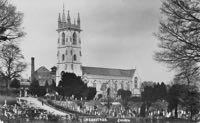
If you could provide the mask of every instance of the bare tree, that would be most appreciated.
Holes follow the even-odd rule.
[[[200,75],[199,71],[199,67],[197,65],[190,62],[191,63],[183,62],[181,66],[179,67],[178,72],[175,76],[175,79],[180,82],[184,83],[188,85],[189,85],[193,84],[192,85],[196,84],[196,82],[200,80],[200,76],[198,75]]]
[[[198,64],[200,61],[200,1],[198,0],[163,0],[162,3],[161,12],[163,16],[162,17],[160,21],[159,31],[155,34],[157,38],[161,41],[160,42],[158,46],[161,49],[155,53],[154,57],[156,61],[161,62],[167,64],[169,68],[173,69],[178,70],[178,74],[181,75],[186,74],[183,76],[187,77],[186,76],[192,75],[192,73],[196,74],[198,71]]]
[[[17,78],[21,76],[20,75],[25,69],[27,65],[27,64],[22,61],[24,58],[19,47],[16,45],[12,43],[7,43],[3,44],[0,48],[0,64],[1,70],[0,70],[1,72],[0,73],[3,78],[4,78],[7,83],[7,87],[9,88],[9,85],[11,81],[13,78]]]
[[[7,2],[7,0],[0,0],[0,42],[9,40],[18,38],[24,36],[25,33],[23,32],[21,27],[20,27],[22,22],[23,16],[23,14],[22,13],[17,11],[15,6],[12,5]]]

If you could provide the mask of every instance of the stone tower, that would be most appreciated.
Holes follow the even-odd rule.
[[[60,13],[59,12],[58,23],[58,27],[57,31],[58,33],[57,52],[57,62],[56,81],[57,85],[61,78],[61,73],[62,71],[67,72],[74,73],[78,76],[82,76],[81,61],[81,55],[82,57],[81,48],[81,41],[80,34],[81,30],[80,25],[80,19],[79,12],[76,20],[75,18],[73,23],[72,24],[69,10],[67,13],[67,19],[66,17],[64,8],[63,6],[62,18]]]

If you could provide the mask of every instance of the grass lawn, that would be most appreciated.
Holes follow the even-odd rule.
[[[17,98],[16,97],[19,92],[17,92],[19,91],[15,89],[11,89],[7,90],[6,88],[0,88],[0,105],[2,105],[6,102],[4,101],[7,100],[7,104],[10,105],[16,104],[17,100]]]
[[[7,100],[7,104],[10,105],[16,104],[17,100],[16,97],[12,96],[10,96],[0,95],[0,105],[2,105],[6,102],[4,101]]]
[[[7,104],[10,105],[16,104],[17,101],[16,96],[17,92],[18,91],[14,90],[9,89],[11,90],[4,89],[0,89],[0,105],[2,105],[6,102],[4,101],[7,100]]]

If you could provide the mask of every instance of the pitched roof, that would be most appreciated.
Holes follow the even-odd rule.
[[[120,69],[106,68],[92,67],[82,66],[82,70],[83,74],[87,73],[85,74],[97,75],[108,76],[112,76],[127,77],[133,77],[134,73],[135,73],[135,69],[128,69],[130,70]]]
[[[36,72],[50,72],[46,67],[42,66],[35,71]]]

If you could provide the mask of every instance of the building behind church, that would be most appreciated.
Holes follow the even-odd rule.
[[[136,69],[123,69],[103,68],[97,67],[83,66],[81,60],[82,55],[81,48],[81,44],[82,40],[80,35],[82,30],[81,27],[81,22],[79,13],[78,12],[77,19],[72,23],[69,11],[67,12],[67,16],[65,15],[65,11],[63,8],[62,16],[59,12],[58,21],[58,26],[57,33],[58,31],[57,52],[57,65],[56,78],[56,82],[57,86],[60,80],[61,76],[60,76],[62,71],[67,72],[74,73],[78,76],[82,76],[83,81],[89,86],[94,87],[96,87],[97,93],[97,94],[101,94],[104,96],[106,95],[106,91],[109,87],[110,88],[112,97],[115,97],[119,89],[129,90],[132,92],[133,96],[139,96],[140,94],[140,89],[141,81]]]
[[[38,81],[40,86],[45,86],[45,85],[47,82],[49,86],[50,85],[53,83],[53,80],[55,83],[56,79],[56,68],[55,66],[51,68],[51,70],[48,69],[44,66],[39,67],[36,71],[35,68],[35,62],[33,56],[31,59],[31,81],[32,83],[35,79],[36,80]]]

